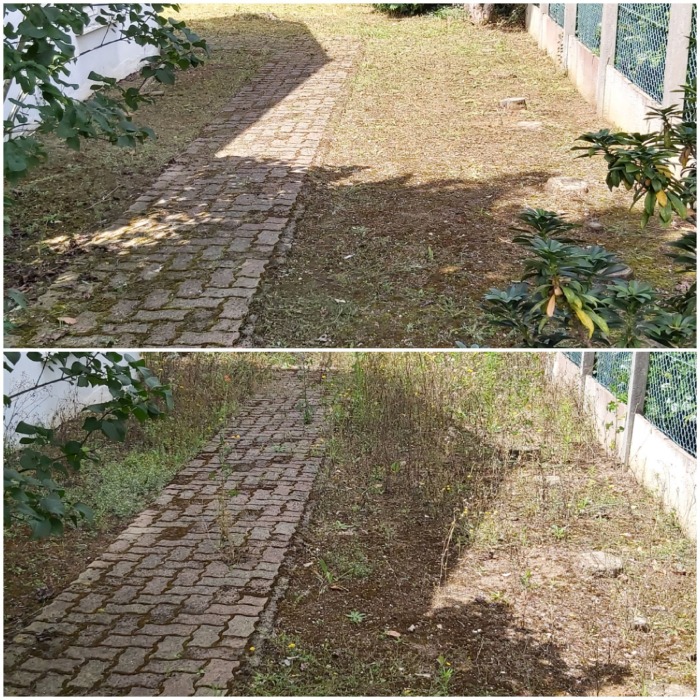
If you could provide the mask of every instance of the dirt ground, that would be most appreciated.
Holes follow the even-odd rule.
[[[559,210],[581,225],[595,217],[604,225],[603,231],[583,227],[577,232],[582,242],[603,244],[633,267],[637,277],[670,294],[675,279],[666,244],[678,236],[677,229],[639,228],[639,211],[629,212],[629,197],[608,192],[603,183],[605,168],[601,161],[575,159],[571,149],[578,135],[607,126],[525,32],[516,27],[475,28],[454,9],[436,15],[399,19],[374,11],[370,5],[269,5],[195,4],[182,6],[181,16],[212,45],[212,57],[202,68],[181,74],[174,86],[165,86],[154,104],[139,111],[138,120],[153,127],[159,138],[133,151],[89,143],[79,154],[50,142],[50,161],[11,192],[17,203],[11,207],[12,231],[5,241],[5,286],[25,292],[31,304],[41,284],[56,277],[82,250],[93,233],[118,217],[268,59],[278,38],[311,33],[319,43],[349,35],[362,41],[363,51],[318,161],[307,179],[295,245],[285,263],[270,273],[252,308],[259,346],[276,347],[451,347],[457,343],[500,346],[514,342],[489,327],[479,306],[488,288],[505,285],[518,274],[523,253],[509,228],[525,206]],[[544,182],[553,175],[579,176],[589,183],[589,193],[581,198],[560,196],[544,191]],[[500,98],[525,95],[529,109],[507,114],[498,108]],[[542,122],[539,132],[517,126],[521,121]]]
[[[285,570],[290,581],[271,631],[252,654],[247,683],[240,688],[242,694],[289,695],[651,695],[693,693],[695,679],[695,548],[626,471],[597,448],[583,429],[568,440],[543,434],[543,422],[526,409],[521,414],[523,429],[492,433],[489,447],[463,425],[431,438],[444,449],[442,463],[452,482],[441,489],[460,493],[461,498],[439,507],[401,487],[398,467],[362,455],[361,438],[353,438],[329,465],[315,490],[313,516]],[[587,552],[603,550],[621,558],[623,569],[615,575],[598,577],[586,571],[580,558]],[[330,412],[337,414],[357,387],[353,378],[340,379]],[[434,480],[437,463],[420,462],[423,482]],[[410,447],[392,442],[393,455],[410,460]],[[383,387],[387,413],[398,395]],[[403,415],[415,409],[408,395],[400,403]],[[528,449],[512,450],[513,441],[524,440],[529,433]],[[417,389],[416,403],[430,405],[423,389]],[[462,462],[472,460],[466,477]]]
[[[317,37],[347,32],[363,38],[364,53],[323,157],[310,178],[294,247],[284,266],[268,279],[252,310],[259,315],[257,346],[411,347],[454,347],[456,342],[496,347],[513,343],[489,328],[479,307],[484,293],[494,286],[503,287],[518,276],[523,250],[512,242],[515,217],[525,206],[556,210],[582,225],[595,218],[604,224],[604,232],[583,228],[575,233],[585,244],[603,244],[632,266],[638,278],[669,290],[672,266],[663,243],[678,236],[678,231],[639,230],[639,212],[629,212],[630,200],[624,193],[610,194],[604,184],[605,166],[601,161],[576,159],[570,149],[579,135],[607,127],[527,33],[515,27],[476,28],[456,14],[396,19],[384,16],[365,6],[347,6],[330,18],[322,7],[282,7],[272,10],[281,17],[301,19]],[[590,191],[582,197],[556,195],[543,190],[546,180],[556,174],[586,179]],[[506,113],[499,109],[500,99],[525,95],[529,109]],[[541,131],[531,131],[517,126],[521,122],[542,122]]]

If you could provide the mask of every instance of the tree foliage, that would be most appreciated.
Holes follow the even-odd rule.
[[[406,3],[389,3],[387,4],[374,4],[373,7],[377,10],[388,14],[410,16],[432,12],[437,9],[444,6],[446,4]]]
[[[189,29],[185,23],[162,15],[166,9],[178,10],[176,4],[4,4],[4,98],[11,102],[12,108],[4,122],[4,176],[9,183],[17,182],[46,158],[45,148],[35,134],[54,134],[71,148],[78,150],[85,139],[104,139],[119,146],[132,146],[154,136],[152,129],[134,123],[133,113],[141,104],[153,100],[142,90],[147,80],[173,85],[177,71],[199,66],[207,52],[206,43]],[[71,96],[70,91],[77,86],[68,82],[71,65],[76,59],[76,39],[92,22],[106,29],[103,42],[94,48],[83,51],[82,56],[113,43],[126,41],[153,48],[153,54],[145,58],[139,72],[143,81],[139,87],[121,87],[115,79],[91,71],[89,77],[93,94],[89,100],[80,101]],[[20,89],[17,97],[8,97],[14,84]]]
[[[91,511],[81,503],[67,503],[60,481],[80,469],[85,460],[97,461],[96,453],[88,444],[99,433],[110,441],[121,442],[125,439],[129,420],[133,418],[141,422],[161,418],[172,406],[172,392],[146,366],[144,360],[116,352],[97,353],[79,352],[28,352],[25,357],[40,366],[39,377],[34,385],[3,396],[6,410],[22,395],[59,383],[77,387],[105,387],[111,398],[103,402],[87,406],[81,410],[84,415],[81,440],[62,440],[56,430],[21,420],[14,429],[20,436],[18,452],[8,452],[4,472],[4,521],[6,526],[18,521],[27,523],[31,528],[33,538],[40,538],[62,533],[66,522],[76,524],[82,518],[91,518]],[[5,352],[4,369],[12,373],[23,354],[18,352]]]

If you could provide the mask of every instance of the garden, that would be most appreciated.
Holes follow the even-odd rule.
[[[57,131],[38,136],[49,157],[23,179],[12,178],[5,269],[10,344],[18,346],[73,346],[252,345],[261,347],[650,346],[695,346],[695,122],[688,110],[695,97],[692,86],[658,116],[663,126],[648,136],[612,131],[524,31],[522,6],[486,25],[475,26],[459,7],[438,6],[413,17],[386,6],[182,5],[177,16],[199,40],[180,52],[172,71],[128,117],[153,129],[155,140],[140,132],[136,148],[117,148],[101,139],[86,139],[78,152]],[[273,103],[256,113],[258,129],[217,118],[232,99],[245,111],[250,94],[264,93],[269,69],[283,71],[296,64],[287,99],[298,99],[296,115],[316,108],[293,96],[317,89],[332,96],[312,128]],[[196,160],[213,128],[234,158],[211,152],[216,172]],[[307,152],[274,160],[285,132]],[[525,110],[503,108],[518,95],[526,95]],[[142,83],[139,76],[118,85],[125,95]],[[573,190],[554,186],[570,177],[586,185]],[[269,128],[277,129],[277,145],[260,140]],[[249,232],[262,229],[262,235],[251,249]],[[190,161],[195,174],[185,177],[181,167]],[[270,210],[270,192],[282,191]]]
[[[72,383],[84,375],[92,385],[125,365],[147,380],[113,393],[112,403],[86,406],[77,417],[63,419],[49,437],[27,419],[18,433],[31,439],[6,456],[5,580],[6,694],[331,695],[693,695],[695,673],[696,549],[667,510],[600,443],[576,392],[549,384],[546,357],[535,354],[237,353],[144,353],[141,359],[115,355],[51,361]],[[23,454],[51,456],[50,481],[32,482]],[[27,418],[32,407],[19,402],[26,393],[11,399],[5,423]],[[87,450],[78,470],[70,460],[76,440]],[[73,524],[69,516],[77,506],[82,516]],[[154,404],[150,419],[137,410]]]

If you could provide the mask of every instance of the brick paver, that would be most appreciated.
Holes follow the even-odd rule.
[[[229,427],[207,445],[177,476],[150,508],[140,514],[101,557],[92,562],[84,572],[5,647],[5,695],[182,695],[226,693],[266,604],[289,543],[299,523],[323,455],[322,414],[317,384],[305,390],[302,375],[281,371],[281,377],[249,402]]]
[[[82,347],[173,347],[234,346],[245,342],[247,308],[271,259],[288,250],[294,206],[359,48],[353,40],[332,40],[321,49],[311,37],[282,48],[234,98],[130,209],[127,217],[93,236],[89,246],[92,253],[62,275],[45,291],[32,311],[38,319],[29,338],[8,339],[6,345]],[[58,318],[73,317],[74,321],[59,328]]]

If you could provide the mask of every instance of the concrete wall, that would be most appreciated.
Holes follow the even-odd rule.
[[[78,387],[65,382],[58,382],[47,387],[29,392],[15,399],[9,409],[5,408],[3,416],[4,437],[7,444],[16,443],[19,437],[15,432],[15,427],[21,420],[47,427],[55,426],[65,420],[76,416],[85,406],[111,399],[110,391],[105,387]],[[42,383],[60,377],[62,373],[48,368],[42,374],[41,363],[30,361],[24,353],[12,371],[3,370],[3,394],[8,395],[35,386],[40,379]],[[139,353],[131,353],[137,357]]]
[[[599,441],[609,455],[625,463],[625,430],[631,430],[631,442],[627,464],[637,480],[660,500],[666,510],[674,512],[683,531],[692,540],[697,540],[696,523],[696,459],[671,440],[639,413],[629,415],[628,407],[594,379],[586,365],[579,367],[559,351],[549,357],[549,375],[553,385],[569,392],[577,392],[592,423]],[[592,368],[592,362],[587,366]]]
[[[646,133],[657,128],[657,121],[646,121],[645,116],[651,108],[657,108],[661,105],[633,84],[613,67],[609,65],[605,67],[605,89],[602,101],[602,105],[598,105],[603,116],[611,122],[628,131]],[[680,98],[676,97],[676,102]]]
[[[598,77],[600,68],[600,59],[573,36],[568,36],[568,43],[567,59],[568,67],[568,76],[586,100],[591,104],[595,106],[597,102]]]
[[[583,377],[584,384],[583,393],[584,409],[593,422],[597,437],[609,455],[621,458],[623,443],[622,436],[627,416],[627,406],[621,402],[609,391],[595,380],[591,375]],[[565,357],[566,362],[573,363]]]
[[[139,69],[144,58],[156,54],[156,49],[151,46],[142,47],[131,41],[121,41],[103,46],[99,46],[119,37],[117,28],[105,28],[93,22],[81,36],[75,37],[76,52],[74,61],[70,65],[70,72],[68,76],[62,76],[67,82],[77,84],[76,88],[66,88],[66,94],[81,100],[87,99],[92,92],[90,88],[91,82],[87,78],[91,71],[113,78],[122,79]],[[14,83],[9,90],[3,106],[3,114],[6,119],[14,106],[8,99],[13,98],[20,98],[20,88]],[[4,18],[4,23],[11,22],[16,26],[21,17],[21,13],[14,11],[8,13]],[[36,104],[36,99],[29,99],[28,102]]]
[[[577,3],[567,3],[564,27],[559,27],[548,15],[548,3],[540,3],[539,8],[529,3],[526,15],[526,28],[541,49],[547,53],[558,65],[567,71],[568,76],[587,101],[596,107],[600,116],[625,130],[645,133],[657,128],[657,122],[644,119],[649,109],[678,103],[683,97],[676,92],[685,82],[688,56],[688,37],[691,25],[692,3],[673,3],[671,7],[664,87],[664,97],[661,104],[646,94],[614,68],[617,15],[617,3],[606,3],[603,10],[600,56],[596,55],[575,37]]]
[[[667,510],[674,510],[685,531],[692,539],[696,539],[696,472],[697,460],[660,431],[641,415],[637,414],[635,418],[628,466],[643,485],[661,498]]]
[[[577,393],[581,401],[587,416],[592,420],[596,435],[608,454],[621,458],[623,451],[623,443],[622,436],[627,416],[627,408],[625,404],[618,401],[616,397],[561,352],[555,352],[550,360],[550,377],[554,384],[563,387],[568,391]]]

